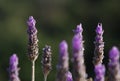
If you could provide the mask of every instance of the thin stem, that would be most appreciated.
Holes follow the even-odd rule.
[[[32,61],[32,81],[35,81],[35,61]]]
[[[47,75],[44,75],[44,81],[47,81]]]

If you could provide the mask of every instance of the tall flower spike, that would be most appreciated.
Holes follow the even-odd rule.
[[[42,67],[45,81],[47,81],[47,77],[49,73],[50,72],[52,67],[51,64],[51,59],[52,61],[51,54],[52,54],[51,50],[51,46],[46,45],[44,49],[43,47],[43,51],[42,62]]]
[[[108,81],[120,81],[120,66],[119,61],[120,53],[117,47],[114,46],[114,48],[113,46],[109,53],[109,64],[108,62],[109,73],[108,76],[109,74]]]
[[[35,62],[39,54],[38,51],[39,50],[38,47],[38,41],[37,34],[37,30],[35,26],[36,22],[34,18],[32,17],[34,16],[30,16],[27,22],[28,26],[28,30],[27,30],[29,37],[28,50],[28,56],[32,63],[32,81],[35,81]]]
[[[86,81],[86,75],[87,77],[86,70],[84,63],[84,54],[83,39],[82,34],[83,28],[82,30],[81,24],[77,26],[76,30],[73,30],[76,32],[72,40],[72,44],[73,54],[73,60],[72,58],[73,64],[73,80],[76,81]]]
[[[103,36],[103,32],[104,32],[102,28],[102,24],[100,23],[98,23],[98,25],[96,29],[96,35],[94,45],[95,43],[95,47],[93,61],[94,65],[96,65],[102,63],[102,61],[104,57],[103,53],[104,55],[104,50],[103,52],[104,48]]]
[[[35,61],[37,58],[39,54],[38,51],[38,41],[37,34],[37,30],[35,26],[36,22],[34,18],[32,17],[34,16],[30,16],[27,22],[28,26],[28,30],[27,30],[29,37],[28,50],[28,56],[31,61]]]
[[[8,72],[9,70],[9,81],[20,81],[19,76],[19,72],[20,68],[18,68],[18,58],[16,54],[13,54],[10,58]]]
[[[94,69],[95,73],[96,76],[94,81],[105,81],[105,66],[101,64],[97,64],[96,66],[95,64],[95,71]]]
[[[69,67],[68,69],[69,65],[68,60],[69,60],[68,55],[68,46],[66,41],[62,41],[59,46],[59,62],[57,67],[58,71],[57,76],[57,81],[67,81],[67,79],[66,72],[67,74]]]

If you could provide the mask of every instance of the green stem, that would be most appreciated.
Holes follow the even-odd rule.
[[[35,81],[35,61],[32,61],[32,81]]]
[[[47,81],[47,75],[44,75],[44,81]]]

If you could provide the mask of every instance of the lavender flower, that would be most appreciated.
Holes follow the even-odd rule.
[[[27,22],[28,26],[28,30],[27,30],[29,37],[28,50],[28,56],[31,61],[35,61],[37,58],[39,54],[38,51],[38,41],[37,34],[37,30],[35,26],[36,22],[33,17],[34,16],[30,16]]]
[[[51,50],[51,46],[46,45],[44,49],[43,47],[43,51],[42,62],[42,67],[45,80],[46,81],[47,79],[47,77],[49,73],[51,70],[51,53],[52,55]]]
[[[108,66],[109,70],[109,74],[108,81],[120,81],[120,66],[119,61],[120,53],[117,47],[114,46],[114,48],[113,46],[109,53],[109,62]]]
[[[37,30],[35,26],[36,22],[34,18],[32,17],[34,16],[30,16],[27,22],[28,26],[28,30],[27,30],[29,37],[28,50],[28,56],[32,63],[32,81],[35,81],[35,62],[39,54],[38,51],[39,50],[38,47],[38,41],[37,34]]]
[[[82,30],[81,24],[77,26],[76,30],[73,31],[76,32],[72,40],[72,44],[73,54],[73,77],[74,81],[86,81],[86,75],[87,77],[86,72],[86,71],[84,63],[84,54],[83,39],[82,34],[83,28]]]
[[[9,68],[8,67],[9,75],[9,81],[20,81],[19,76],[19,72],[20,68],[18,68],[18,58],[16,54],[14,54],[10,57]]]
[[[57,67],[58,71],[57,77],[57,81],[66,81],[67,79],[66,72],[67,74],[69,67],[68,69],[69,66],[68,59],[69,61],[68,56],[68,46],[66,41],[62,41],[59,46],[59,54],[60,52],[59,57],[59,62]]]
[[[95,65],[95,71],[94,69],[95,73],[96,76],[94,81],[105,81],[105,76],[104,78],[105,74],[105,69],[104,65],[100,64],[96,64],[98,65]]]
[[[98,25],[96,29],[96,36],[94,44],[95,44],[94,56],[93,61],[94,65],[96,65],[102,63],[102,61],[104,57],[104,54],[103,56],[104,52],[104,50],[103,52],[104,48],[103,35],[102,37],[104,30],[103,32],[102,25],[101,23],[98,23]]]
[[[73,81],[72,75],[70,71],[69,71],[66,73],[67,79],[66,81]]]

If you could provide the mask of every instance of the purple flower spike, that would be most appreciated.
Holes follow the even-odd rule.
[[[39,54],[38,51],[38,41],[37,34],[37,30],[35,26],[36,21],[35,20],[33,17],[34,16],[30,16],[27,22],[28,26],[28,30],[27,30],[29,37],[28,50],[28,56],[31,61],[35,61],[37,58]]]
[[[97,64],[99,65],[95,65],[95,71],[94,69],[95,73],[96,77],[95,76],[95,81],[105,81],[105,76],[104,78],[105,74],[105,66],[101,64]]]
[[[19,72],[18,72],[20,68],[18,68],[18,58],[16,54],[13,54],[10,58],[9,69],[8,67],[9,75],[10,79],[8,80],[13,81],[20,81],[19,76]]]
[[[66,73],[67,79],[66,81],[73,81],[71,72],[69,71]]]
[[[104,57],[104,54],[103,56],[104,52],[104,50],[103,52],[104,48],[103,35],[102,37],[104,30],[103,32],[102,25],[101,23],[98,23],[98,25],[96,29],[96,35],[94,44],[95,44],[94,56],[93,61],[94,65],[96,65],[102,63],[102,61]]]
[[[52,59],[51,54],[52,54],[51,50],[51,46],[47,45],[46,44],[44,49],[43,47],[43,51],[42,62],[41,60],[42,64],[42,70],[45,78],[46,76],[46,79],[48,75],[52,68],[52,64],[51,63]]]
[[[109,64],[108,62],[109,74],[108,81],[120,81],[120,66],[119,61],[120,53],[117,47],[114,46],[114,48],[113,46],[109,53]]]
[[[83,30],[81,24],[77,26],[76,30],[73,31],[77,31],[77,34],[76,32],[72,40],[72,44],[73,56],[73,60],[72,58],[73,64],[73,80],[76,81],[86,81],[87,80],[86,77],[87,76],[85,67],[84,62],[84,52],[83,41],[82,32]]]
[[[68,55],[68,46],[66,41],[62,41],[59,46],[59,62],[57,66],[58,72],[57,77],[57,81],[66,81],[67,79],[66,72],[67,74],[69,67],[68,69],[69,65],[68,60],[69,60]]]

